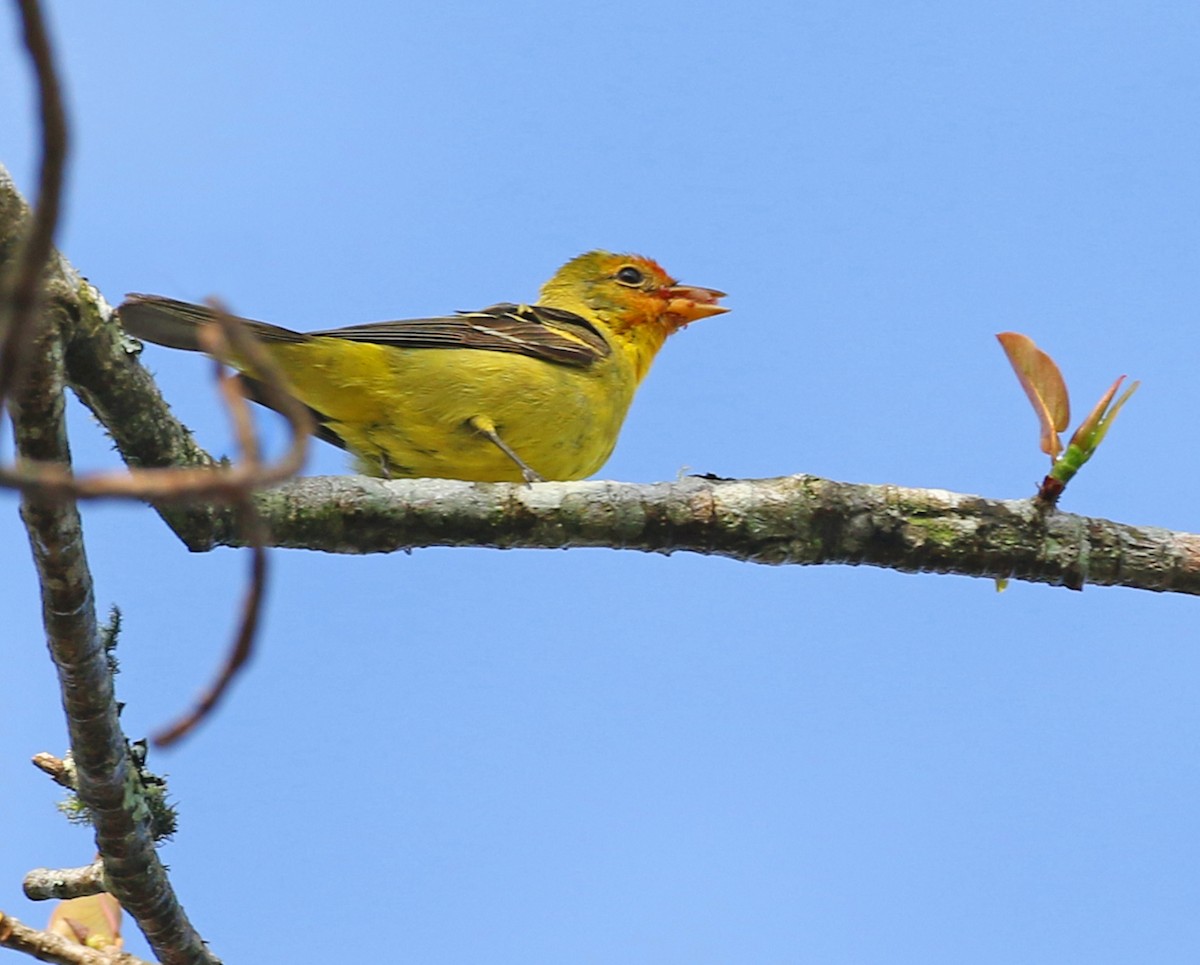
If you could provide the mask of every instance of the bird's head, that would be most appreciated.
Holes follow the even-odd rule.
[[[725,293],[711,289],[677,284],[654,260],[638,255],[593,251],[574,258],[562,267],[542,288],[539,303],[569,310],[585,316],[597,316],[617,332],[632,335],[639,330],[661,342],[665,336],[700,318],[729,311],[716,303]]]

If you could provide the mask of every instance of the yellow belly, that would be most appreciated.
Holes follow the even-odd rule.
[[[331,338],[318,338],[305,342],[267,346],[288,375],[296,397],[320,413],[355,456],[360,472],[391,477],[439,477],[483,481],[522,481],[521,470],[504,452],[468,424],[474,419],[490,420],[500,437],[535,471],[548,480],[580,479],[597,471],[609,457],[635,390],[636,376],[620,351],[586,369],[556,364],[512,353],[464,349],[403,349]]]

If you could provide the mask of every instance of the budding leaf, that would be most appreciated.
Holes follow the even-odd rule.
[[[1070,445],[1082,448],[1089,457],[1103,440],[1116,416],[1124,405],[1140,385],[1139,381],[1133,382],[1115,403],[1109,408],[1115,394],[1126,376],[1120,376],[1110,387],[1072,437]]]

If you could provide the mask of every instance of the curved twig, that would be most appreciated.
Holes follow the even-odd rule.
[[[18,0],[25,43],[36,75],[42,133],[38,193],[32,217],[11,278],[0,304],[0,411],[22,375],[35,338],[43,270],[52,252],[53,238],[58,222],[68,145],[68,132],[64,107],[52,51],[38,0]]]

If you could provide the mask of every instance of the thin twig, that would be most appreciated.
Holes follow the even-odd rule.
[[[208,716],[225,694],[234,678],[251,656],[265,590],[267,570],[267,555],[264,546],[267,535],[265,526],[253,504],[248,501],[241,506],[243,529],[247,536],[252,554],[250,580],[242,606],[238,630],[226,660],[216,679],[197,701],[191,710],[174,723],[154,734],[152,740],[155,746],[164,747],[174,744],[187,735]]]
[[[217,356],[221,344],[224,340],[219,332],[210,327],[204,327],[200,333],[201,343],[211,343],[214,367],[214,378],[231,420],[242,463],[256,470],[261,466],[261,456],[246,395],[240,390],[240,378],[231,372]]]
[[[141,500],[158,504],[175,504],[192,502],[241,503],[250,492],[275,485],[295,475],[303,467],[313,423],[311,414],[282,387],[282,373],[260,349],[244,353],[251,358],[261,354],[266,364],[254,362],[263,383],[278,393],[279,407],[292,429],[289,447],[281,459],[272,464],[239,465],[215,468],[134,468],[126,470],[77,475],[61,464],[20,458],[12,467],[0,467],[0,486],[52,500],[113,498]],[[239,345],[239,352],[253,345],[253,338],[242,331],[231,340]]]
[[[258,339],[216,300],[209,300],[226,345],[216,344],[214,355],[227,350],[235,357],[242,359],[262,384],[267,403],[285,417],[292,432],[288,450],[278,464],[286,473],[285,478],[295,475],[303,467],[310,438],[315,426],[311,411],[288,391],[288,379],[283,370]],[[238,435],[244,462],[258,462],[258,444],[249,431]],[[230,405],[231,412],[248,411],[243,399],[241,406]]]
[[[112,498],[141,500],[159,504],[175,504],[201,501],[240,505],[252,491],[273,486],[295,475],[303,468],[314,423],[310,411],[287,391],[286,375],[250,333],[223,309],[217,308],[216,323],[202,337],[211,342],[213,355],[221,359],[230,355],[245,359],[254,370],[275,408],[286,418],[290,429],[289,447],[277,462],[263,466],[258,459],[258,442],[247,444],[250,417],[239,410],[245,407],[245,399],[229,391],[223,377],[218,378],[218,388],[226,398],[243,452],[255,457],[230,467],[208,468],[133,468],[121,471],[76,475],[64,464],[20,458],[13,467],[0,466],[0,485],[51,500]]]
[[[68,147],[68,133],[64,106],[53,55],[39,3],[35,0],[18,0],[25,42],[36,76],[42,133],[38,193],[31,220],[8,290],[0,304],[0,412],[22,374],[35,338],[43,270],[52,252],[53,239],[59,217],[63,180]]]
[[[278,462],[264,466],[243,464],[230,467],[185,469],[171,468],[133,469],[76,476],[61,464],[20,458],[13,467],[0,467],[0,485],[53,500],[110,498],[143,500],[154,503],[179,503],[205,501],[233,504],[241,503],[250,492],[275,485],[295,475],[303,467],[313,426],[312,417],[306,408],[285,390],[285,378],[279,368],[243,328],[235,325],[225,333],[236,352],[250,361],[290,426],[291,436],[288,449]]]
[[[245,497],[237,506],[252,554],[250,582],[243,602],[239,627],[225,662],[216,679],[183,717],[154,735],[152,739],[156,747],[170,746],[186,736],[206,718],[222,699],[237,674],[249,659],[260,617],[268,570],[265,546],[269,533],[250,499]],[[201,328],[200,338],[205,350],[216,359],[225,358],[231,348],[260,367],[271,364],[269,357],[239,323],[216,300],[210,300],[217,325]],[[260,467],[261,454],[248,404],[236,377],[230,376],[222,363],[217,361],[216,378],[233,422],[239,450],[239,463],[254,472]],[[307,411],[281,388],[282,372],[273,371],[272,388],[280,397],[277,401],[293,410],[289,416],[309,418]],[[301,425],[294,423],[293,455],[302,458],[304,449],[295,445]]]

